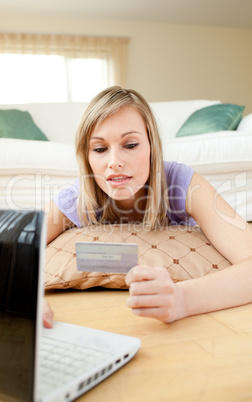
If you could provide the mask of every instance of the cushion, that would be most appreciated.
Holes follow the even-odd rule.
[[[149,104],[153,112],[157,122],[159,128],[159,132],[163,142],[164,141],[174,138],[177,132],[182,125],[186,121],[189,116],[197,110],[210,106],[214,104],[218,104],[222,103],[218,100],[183,100],[185,101],[150,102]]]
[[[201,109],[193,113],[185,122],[177,133],[175,137],[181,137],[221,131],[226,130],[235,130],[242,118],[242,114],[245,107],[237,105],[231,104],[218,104],[207,107]]]
[[[248,133],[252,133],[252,113],[251,113],[247,115],[240,121],[240,122],[237,128],[237,131],[248,132]]]
[[[125,274],[116,274],[85,272],[78,272],[76,266],[75,243],[76,241],[136,243],[139,244],[138,263],[165,267],[168,271],[171,277],[174,282],[195,278],[207,275],[230,266],[229,261],[224,258],[210,243],[202,232],[198,227],[184,226],[169,226],[151,231],[147,231],[142,224],[122,224],[120,225],[95,225],[85,228],[76,228],[70,229],[59,236],[47,246],[46,252],[45,285],[45,289],[64,289],[68,288],[83,289],[100,286],[108,288],[122,289],[126,289],[125,278]]]
[[[48,141],[47,137],[44,134],[37,126],[28,112],[15,109],[11,109],[9,110],[0,110],[0,137],[5,138],[15,138],[20,139],[33,140]]]
[[[79,102],[58,102],[50,103],[44,102],[46,103],[26,103],[22,104],[0,105],[0,109],[5,110],[16,109],[29,112],[35,122],[38,126],[46,135],[49,141],[64,143],[68,143],[73,141],[80,120],[87,103]]]

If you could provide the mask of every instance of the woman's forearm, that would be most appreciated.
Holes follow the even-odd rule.
[[[181,309],[179,309],[179,315],[178,319],[189,316],[204,313],[223,309],[246,304],[252,302],[252,256],[241,262],[236,264],[235,264],[218,272],[199,278],[176,283],[175,288],[176,286],[181,305]]]

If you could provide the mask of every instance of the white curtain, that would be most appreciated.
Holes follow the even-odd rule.
[[[87,36],[43,34],[11,33],[0,33],[0,53],[17,54],[55,55],[59,55],[71,58],[102,58],[107,60],[108,72],[108,85],[116,85],[125,86],[127,66],[127,53],[129,38],[119,37],[105,37]]]

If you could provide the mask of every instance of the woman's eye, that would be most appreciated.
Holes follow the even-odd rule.
[[[101,153],[107,150],[106,149],[105,147],[97,147],[92,150],[98,153]]]
[[[127,144],[126,147],[127,148],[129,149],[134,148],[139,144],[137,143],[129,143],[131,144]]]

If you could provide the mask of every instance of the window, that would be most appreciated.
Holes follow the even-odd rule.
[[[0,54],[0,104],[11,104],[41,102],[60,102],[77,101],[84,102],[89,101],[92,97],[103,89],[109,86],[106,60],[97,58],[79,58],[73,59],[62,56],[40,55],[26,55]]]
[[[93,58],[85,59],[78,58],[74,59],[69,59],[69,58],[65,60],[66,62],[66,67],[68,79],[68,99],[71,101],[88,101],[99,92],[109,86],[108,73],[108,69],[107,60],[102,58],[98,59]]]
[[[103,89],[111,85],[125,85],[127,50],[128,39],[124,38],[108,38],[50,35],[8,34],[0,34],[0,104],[11,104],[41,102],[63,102],[74,101],[85,102],[90,100],[93,96]]]

